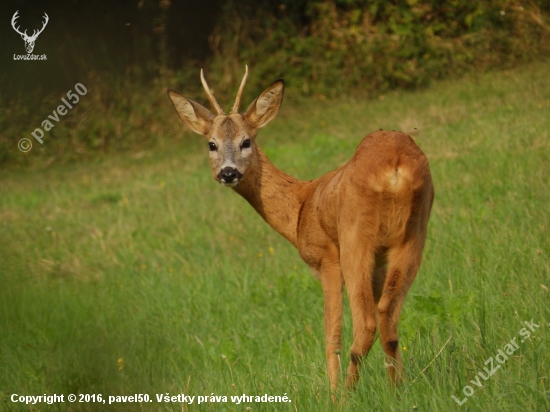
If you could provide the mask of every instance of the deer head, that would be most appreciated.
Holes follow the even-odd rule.
[[[16,28],[16,21],[18,17],[18,11],[16,11],[12,18],[11,24],[13,28],[16,32],[20,34],[25,43],[25,47],[28,54],[32,53],[34,48],[35,42],[39,34],[43,31],[47,24],[49,20],[48,14],[44,13],[45,20],[41,29],[39,30],[34,30],[31,36],[26,35],[26,29],[25,32],[21,32],[17,26]]]
[[[173,91],[168,89],[168,95],[182,121],[194,132],[204,135],[208,141],[210,163],[213,177],[224,186],[237,186],[249,167],[257,159],[258,153],[255,141],[258,129],[264,126],[275,117],[282,102],[284,91],[284,81],[280,78],[263,91],[259,97],[253,101],[244,113],[239,113],[239,106],[248,73],[248,67],[239,88],[235,102],[229,115],[225,114],[213,95],[207,83],[201,69],[201,81],[210,102],[216,113],[215,115],[198,103],[188,99]]]

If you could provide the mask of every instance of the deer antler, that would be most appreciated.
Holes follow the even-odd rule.
[[[12,19],[11,23],[13,28],[16,32],[22,36],[24,36],[28,37],[26,33],[26,29],[24,33],[18,30],[20,28],[15,26],[17,18],[19,17],[18,15],[18,11],[16,11],[12,18]]]
[[[230,114],[234,114],[238,113],[240,102],[244,88],[247,79],[248,73],[248,68],[246,64],[245,67],[245,73],[239,88],[238,91],[235,102],[231,110]]]
[[[216,111],[218,115],[222,115],[225,114],[213,95],[205,79],[203,74],[203,70],[201,68],[201,74],[200,72],[201,80],[201,81],[206,93],[211,104]]]
[[[44,12],[45,20],[41,29],[37,31],[38,30],[34,30],[33,33],[33,34],[30,38],[34,40],[35,39],[37,38],[39,34],[43,31],[47,24],[49,20],[49,18],[47,14],[45,13]]]

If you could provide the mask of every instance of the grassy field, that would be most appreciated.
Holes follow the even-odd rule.
[[[398,390],[389,386],[378,341],[364,363],[359,387],[336,406],[331,403],[325,371],[322,290],[292,246],[268,227],[242,198],[215,183],[209,173],[206,144],[201,137],[189,134],[171,147],[81,163],[44,166],[38,163],[0,173],[0,410],[141,411],[247,410],[256,411],[436,411],[461,410],[535,411],[550,410],[550,293],[550,114],[550,62],[533,64],[514,71],[476,76],[458,81],[441,83],[423,92],[394,92],[374,101],[342,100],[283,104],[279,117],[260,133],[259,143],[278,167],[304,180],[336,168],[349,158],[362,137],[375,129],[398,129],[411,133],[429,158],[436,191],[423,264],[407,298],[400,322],[400,342],[407,379]],[[133,395],[148,394],[152,403],[67,403],[67,394]],[[36,395],[65,394],[65,404],[28,406],[10,401],[12,394]],[[289,403],[231,403],[231,395],[288,395]],[[345,309],[343,362],[347,365],[351,340],[351,319]],[[157,402],[156,394],[195,396],[193,404]],[[210,402],[210,395],[227,396],[227,403]],[[500,366],[490,378],[483,368],[493,369]],[[208,402],[197,405],[198,396],[208,397]],[[174,111],[167,98],[163,110]],[[183,128],[173,112],[174,127]],[[506,359],[498,353],[513,350]],[[506,346],[515,337],[517,347]]]

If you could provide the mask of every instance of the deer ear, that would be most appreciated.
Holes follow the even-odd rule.
[[[173,104],[176,111],[183,122],[192,130],[198,134],[207,135],[212,125],[212,121],[216,116],[200,104],[186,98],[172,90],[168,89],[167,92],[170,99]]]
[[[266,89],[262,93],[257,99],[252,102],[243,116],[247,122],[255,128],[261,128],[271,121],[277,114],[283,99],[285,85],[283,79],[278,79]]]

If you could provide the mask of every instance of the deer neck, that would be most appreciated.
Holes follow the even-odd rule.
[[[262,218],[275,230],[297,247],[297,226],[301,209],[306,196],[308,182],[301,181],[281,171],[273,165],[266,155],[257,147],[257,155],[254,162],[249,167],[244,177],[234,190],[247,200]]]

